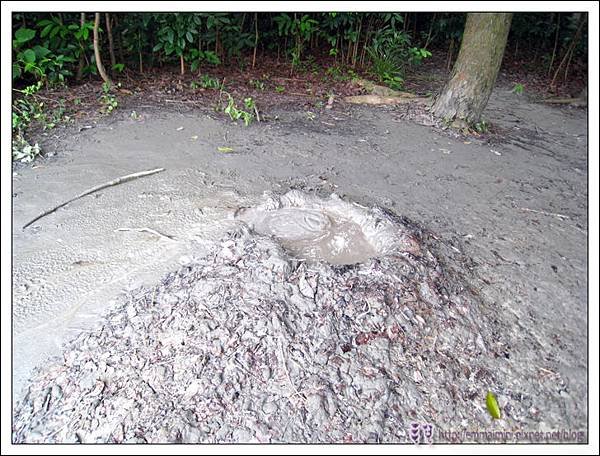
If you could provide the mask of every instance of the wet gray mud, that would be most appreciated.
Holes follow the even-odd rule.
[[[279,243],[291,253],[300,259],[316,261],[320,260],[339,265],[359,263],[396,250],[402,244],[405,249],[415,248],[409,234],[404,232],[400,227],[383,218],[373,210],[341,200],[338,195],[332,194],[327,200],[297,191],[291,191],[280,197],[269,199],[258,207],[242,208],[236,212],[236,218],[246,223],[257,233],[275,237]]]
[[[587,404],[587,127],[585,111],[541,106],[498,88],[488,107],[488,119],[506,131],[505,140],[494,144],[458,138],[402,119],[400,110],[338,106],[315,117],[283,109],[273,121],[242,128],[198,112],[137,111],[142,118],[115,117],[85,130],[46,140],[58,155],[29,168],[18,168],[13,179],[13,239],[14,441],[28,442],[406,442],[411,423],[433,424],[435,441],[450,441],[449,430],[580,431],[576,438],[586,440]],[[161,166],[168,171],[109,189],[66,206],[22,231],[20,227],[39,212],[92,186],[117,176]],[[492,421],[484,406],[488,389],[497,394],[503,419]],[[217,151],[223,145],[234,149],[230,154]],[[119,231],[146,227],[153,231]]]

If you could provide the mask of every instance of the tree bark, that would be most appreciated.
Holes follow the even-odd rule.
[[[253,55],[252,66],[253,70],[255,67],[257,50],[259,34],[258,36],[258,17],[256,12],[255,14],[255,19],[254,17],[255,27],[255,39]]]
[[[454,52],[455,42],[453,36],[450,40],[450,42],[449,47],[447,55],[446,66],[447,71],[450,72]]]
[[[431,39],[433,27],[435,23],[436,15],[437,13],[434,12],[431,20],[429,29],[428,34],[425,43],[426,44],[422,47],[425,49],[427,49]]]
[[[450,79],[432,107],[433,114],[448,123],[461,128],[479,122],[483,111],[488,101],[496,80],[503,56],[512,17],[512,13],[469,13],[466,22],[461,47]]]
[[[116,64],[116,59],[114,49],[114,44],[112,31],[110,14],[109,13],[105,13],[105,20],[107,29],[107,33],[109,46],[109,50],[111,65],[111,69],[112,67],[113,69]]]
[[[578,24],[577,28],[571,41],[559,65],[556,70],[552,80],[550,84],[550,89],[555,91],[556,87],[555,84],[560,71],[567,61],[567,70],[568,68],[568,63],[570,63],[570,59],[577,45],[584,27],[585,23],[586,15],[581,13],[574,13],[575,15],[579,15]],[[567,76],[567,71],[565,71],[565,81]]]
[[[123,44],[123,37],[122,32],[117,33],[117,34],[115,38],[116,46],[118,50],[119,56],[119,61],[124,63],[125,62]],[[112,17],[112,24],[114,28],[118,30],[118,15],[116,15]]]
[[[81,42],[80,43],[80,51],[78,67],[76,76],[76,80],[79,81],[82,79],[85,62],[85,48]],[[87,13],[84,12],[80,13],[80,25],[82,29],[85,23],[86,14]]]
[[[548,68],[548,72],[547,76],[550,77],[557,51],[559,38],[560,26],[560,12],[558,12],[557,15],[557,22],[555,38],[554,46],[552,55],[550,63]]]
[[[112,81],[107,74],[101,60],[100,49],[99,37],[99,33],[100,13],[95,13],[95,20],[93,32],[93,42],[96,65],[99,73],[104,82],[110,86],[112,85]]]

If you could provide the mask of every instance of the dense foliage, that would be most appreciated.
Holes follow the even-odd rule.
[[[257,56],[274,55],[290,64],[293,73],[304,60],[330,57],[338,64],[366,67],[380,80],[394,86],[401,86],[405,67],[426,58],[433,47],[456,55],[466,14],[454,13],[112,13],[102,16],[101,29],[102,48],[107,55],[110,47],[111,63],[109,68],[113,74],[125,68],[142,72],[153,66],[177,64],[181,72],[198,70],[201,66],[240,63],[252,54],[254,65]],[[70,78],[80,79],[97,73],[92,45],[93,15],[81,13],[29,13],[13,15],[13,79],[20,82],[42,81],[49,84],[61,83]],[[516,13],[511,30],[508,52],[530,56],[532,64],[544,63],[550,74],[574,38],[582,14],[572,13]],[[581,35],[569,58],[574,61],[587,55],[587,36]]]
[[[99,13],[68,13],[13,13],[13,57],[12,72],[15,91],[13,106],[13,155],[25,161],[33,159],[40,149],[24,140],[23,133],[34,120],[43,120],[44,129],[55,125],[54,114],[45,113],[43,98],[36,94],[44,87],[58,86],[101,76],[105,81],[102,94],[103,112],[110,112],[119,104],[111,93],[111,79],[118,79],[121,72],[145,74],[157,67],[172,67],[182,74],[197,73],[199,80],[192,83],[207,88],[218,88],[221,84],[205,74],[207,67],[235,65],[240,68],[260,66],[263,58],[288,66],[290,75],[319,67],[327,69],[327,74],[334,79],[359,71],[394,89],[403,88],[407,68],[416,65],[433,54],[446,55],[448,71],[459,50],[466,13],[298,13]],[[587,64],[587,15],[583,13],[516,13],[513,20],[506,53],[515,58],[520,57],[522,66],[545,74],[551,86],[566,80],[574,67],[585,68]],[[101,57],[102,71],[95,60],[94,41],[95,24],[98,28],[98,53]],[[229,114],[247,111],[233,109],[232,100],[228,97]],[[255,107],[247,105],[249,117]]]

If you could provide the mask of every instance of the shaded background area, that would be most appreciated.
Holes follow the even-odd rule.
[[[291,103],[313,102],[314,108],[322,107],[335,97],[364,93],[353,82],[364,77],[395,90],[406,90],[426,97],[439,92],[449,75],[460,48],[466,13],[246,13],[14,13],[13,18],[13,159],[31,161],[43,151],[35,141],[36,129],[50,130],[73,119],[110,114],[121,106],[126,98],[135,95],[145,100],[158,100],[162,103],[203,102],[223,110],[229,102],[229,114],[250,120],[255,108],[286,100]],[[515,92],[538,98],[553,96],[585,99],[587,91],[587,13],[514,13],[499,79],[512,87]]]

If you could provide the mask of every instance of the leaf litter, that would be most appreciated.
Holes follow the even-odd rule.
[[[397,230],[399,242],[378,256],[356,264],[338,265],[313,259],[309,261],[290,254],[273,236],[259,234],[242,222],[211,248],[210,253],[171,273],[154,286],[126,292],[106,314],[98,330],[83,333],[66,344],[62,356],[37,369],[22,400],[14,409],[13,442],[155,443],[276,442],[408,442],[412,423],[431,423],[439,429],[481,427],[491,424],[491,418],[484,408],[486,391],[496,387],[487,351],[497,337],[483,319],[476,297],[459,277],[444,268],[432,252],[431,238],[420,227],[382,208],[364,208],[374,225]],[[264,205],[268,209],[282,208],[281,201]]]

